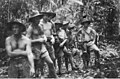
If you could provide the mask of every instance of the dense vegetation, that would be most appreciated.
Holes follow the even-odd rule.
[[[8,34],[6,30],[7,24],[6,26],[7,22],[8,22],[17,18],[17,19],[21,19],[21,20],[27,27],[28,23],[28,21],[27,23],[29,17],[32,12],[32,10],[37,10],[40,12],[45,11],[49,11],[54,12],[58,15],[53,19],[54,22],[57,18],[58,19],[62,21],[67,20],[71,22],[74,22],[77,27],[79,26],[82,20],[84,15],[87,15],[88,18],[92,20],[92,21],[95,25],[93,27],[97,32],[107,39],[114,40],[116,40],[115,38],[117,38],[117,41],[118,42],[113,45],[112,44],[108,44],[104,43],[106,45],[100,48],[102,48],[106,51],[103,52],[110,52],[106,49],[110,49],[111,52],[111,48],[108,48],[112,46],[114,47],[111,47],[115,49],[113,49],[114,51],[112,52],[120,52],[119,50],[120,46],[117,44],[120,44],[119,40],[120,28],[119,24],[120,12],[120,0],[0,0],[0,37],[0,48],[4,48],[5,46],[5,40],[6,36],[8,36],[9,32]],[[1,54],[0,61],[1,63],[5,63],[8,56]],[[112,65],[113,65],[115,61],[112,62],[110,61]],[[5,62],[2,62],[2,60],[5,60]],[[118,48],[114,48],[116,47],[118,47]],[[118,65],[114,66],[117,68],[116,66]],[[103,68],[102,68],[103,70],[105,69]],[[4,54],[6,54],[5,52]]]
[[[77,25],[79,25],[82,20],[82,18],[85,14],[86,15],[94,22],[96,27],[95,27],[97,31],[101,33],[106,36],[112,35],[116,35],[119,34],[118,26],[119,22],[119,6],[119,0],[82,0],[84,1],[78,0],[1,0],[0,3],[0,28],[2,28],[0,32],[5,31],[3,30],[6,26],[6,23],[11,20],[17,18],[23,20],[24,23],[26,23],[29,16],[33,9],[35,9],[41,11],[50,11],[55,12],[57,13],[57,17],[55,19],[65,20],[69,20]]]

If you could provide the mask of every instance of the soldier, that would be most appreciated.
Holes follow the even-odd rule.
[[[65,23],[63,26],[63,23],[57,22],[56,21],[55,25],[57,33],[58,38],[56,42],[55,43],[54,48],[55,46],[56,57],[58,60],[58,64],[59,70],[58,74],[61,75],[62,74],[61,69],[62,59],[64,55],[65,59],[65,63],[67,71],[68,71],[68,62],[69,60],[72,67],[72,70],[76,69],[73,63],[73,59],[72,54],[69,50],[68,52],[68,45],[67,44],[68,38],[66,34],[65,30],[62,29],[64,25],[66,25]]]
[[[54,50],[53,45],[55,41],[54,36],[53,38],[54,29],[53,31],[54,27],[54,26],[52,22],[51,23],[51,19],[55,17],[57,15],[55,13],[49,12],[41,12],[42,15],[43,13],[43,19],[41,19],[39,25],[42,30],[47,38],[46,46],[50,56],[54,63],[55,66],[55,54]]]
[[[68,42],[69,40],[68,45],[70,50],[71,50],[73,57],[76,56],[78,56],[80,59],[81,57],[82,52],[80,52],[77,42],[77,36],[76,35],[77,31],[76,33],[76,28],[75,24],[71,23],[73,24],[69,24],[68,29],[69,30],[67,34],[68,38]],[[75,61],[75,60],[74,58],[74,63],[76,67],[76,69],[80,69],[77,67],[80,65],[77,64],[79,62]],[[77,62],[77,63],[76,63],[76,62]]]
[[[26,27],[21,23],[16,21],[12,21],[8,23],[8,30],[12,31],[13,34],[10,36],[6,38],[6,50],[8,54],[10,57],[8,72],[8,77],[11,78],[28,78],[34,74],[35,73],[34,66],[34,57],[31,50],[31,43],[30,39],[23,35],[22,36],[22,32],[26,31]]]
[[[95,52],[95,56],[96,54],[97,60],[95,61],[99,62],[99,58],[100,56],[99,52],[100,52],[99,48],[96,46],[95,42],[96,38],[96,34],[97,34],[95,30],[90,27],[89,26],[91,22],[91,21],[86,18],[82,21],[81,25],[82,23],[83,27],[78,31],[79,32],[77,33],[81,35],[81,40],[83,43],[84,50],[83,55],[82,55],[85,68],[87,68],[89,64],[90,56],[90,51],[88,50],[93,49]]]
[[[35,54],[37,60],[43,60],[48,64],[49,70],[49,77],[52,78],[56,78],[57,76],[55,72],[55,70],[53,62],[50,57],[45,45],[45,43],[47,40],[46,36],[44,34],[43,29],[42,31],[39,25],[38,25],[40,20],[43,16],[44,15],[40,15],[39,12],[37,12],[28,20],[32,23],[27,30],[27,35],[30,39],[31,38],[32,43],[33,51]],[[43,68],[42,67],[44,66],[41,66],[41,74],[43,77]],[[36,66],[38,63],[37,61]]]

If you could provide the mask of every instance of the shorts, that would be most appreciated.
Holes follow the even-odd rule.
[[[38,59],[43,58],[49,55],[46,48],[44,44],[43,45],[42,43],[41,48],[37,48],[37,46],[32,47],[32,51],[35,57],[35,59]]]
[[[43,44],[42,43],[41,54],[40,58],[45,58],[43,57],[49,56],[49,54],[45,45]]]
[[[9,62],[8,73],[8,78],[30,78],[30,66],[29,68],[30,65],[28,60],[27,59],[27,58],[22,57],[17,59],[13,58],[15,59],[11,58]]]

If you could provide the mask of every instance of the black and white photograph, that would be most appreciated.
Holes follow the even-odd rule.
[[[30,78],[32,79],[36,78],[41,79],[51,78],[62,79],[68,78],[75,79],[75,78],[79,79],[83,79],[106,78],[104,79],[113,78],[120,78],[120,18],[120,0],[0,0],[0,78]]]

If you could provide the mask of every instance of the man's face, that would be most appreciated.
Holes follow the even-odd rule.
[[[46,22],[47,21],[49,20],[49,17],[46,15],[44,15],[43,18]]]
[[[52,16],[50,16],[49,19],[50,21],[52,18]]]
[[[39,17],[37,17],[34,19],[34,23],[38,24],[40,21]]]
[[[20,30],[19,25],[16,24],[12,26],[13,35],[14,34],[19,34],[20,32]]]
[[[58,32],[59,29],[59,25],[56,25],[56,29]]]
[[[87,21],[85,24],[84,22],[84,26],[86,29],[89,25],[89,23]]]

